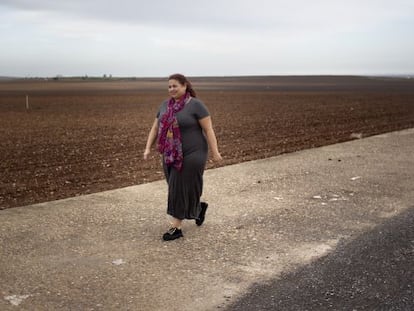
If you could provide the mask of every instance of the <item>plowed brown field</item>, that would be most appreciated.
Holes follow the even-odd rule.
[[[67,80],[59,81],[14,80],[0,82],[0,113],[1,117],[0,134],[0,209],[69,197],[143,183],[163,178],[159,156],[154,149],[150,161],[141,160],[148,132],[160,103],[167,95],[166,87],[167,83],[163,78],[126,80],[88,81]],[[349,140],[358,137],[414,127],[414,79],[353,77],[332,77],[251,77],[229,78],[192,78],[199,97],[210,109],[224,162],[219,165],[226,165]],[[26,109],[26,95],[29,95],[29,109]],[[209,163],[208,168],[219,166]]]

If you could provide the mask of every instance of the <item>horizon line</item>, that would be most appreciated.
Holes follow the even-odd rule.
[[[231,75],[186,75],[187,77],[196,78],[237,78],[260,77],[388,77],[409,78],[414,77],[414,73],[386,73],[382,74],[253,74]],[[81,79],[85,80],[92,79],[111,80],[120,79],[164,79],[169,76],[129,76],[99,75],[62,75],[58,75],[50,76],[26,76],[0,75],[0,79],[4,80],[7,79],[13,80],[11,79],[49,79],[53,80],[66,79]]]

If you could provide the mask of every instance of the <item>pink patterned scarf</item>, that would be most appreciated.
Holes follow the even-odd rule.
[[[183,157],[182,146],[181,134],[178,122],[175,114],[183,109],[186,103],[190,99],[190,95],[188,92],[176,102],[172,97],[169,101],[167,105],[167,111],[163,115],[160,120],[158,135],[158,151],[164,155],[164,160],[167,166],[171,166],[175,167],[178,171],[182,170]]]

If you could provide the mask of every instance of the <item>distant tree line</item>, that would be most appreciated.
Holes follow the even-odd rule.
[[[56,81],[63,80],[74,80],[78,79],[87,80],[109,80],[113,79],[113,78],[112,74],[103,74],[103,76],[102,77],[94,76],[90,77],[86,74],[80,77],[78,76],[65,77],[62,75],[56,75],[55,77],[51,78]]]

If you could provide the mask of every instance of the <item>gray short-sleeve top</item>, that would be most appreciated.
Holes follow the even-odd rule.
[[[180,129],[182,140],[183,153],[184,157],[188,154],[194,152],[198,151],[207,152],[208,150],[206,139],[204,135],[201,127],[198,121],[210,115],[208,110],[204,103],[200,100],[196,98],[191,98],[189,102],[185,105],[183,109],[176,114],[176,115]],[[158,120],[160,120],[162,115],[166,113],[167,109],[168,99],[161,104],[157,116]]]

